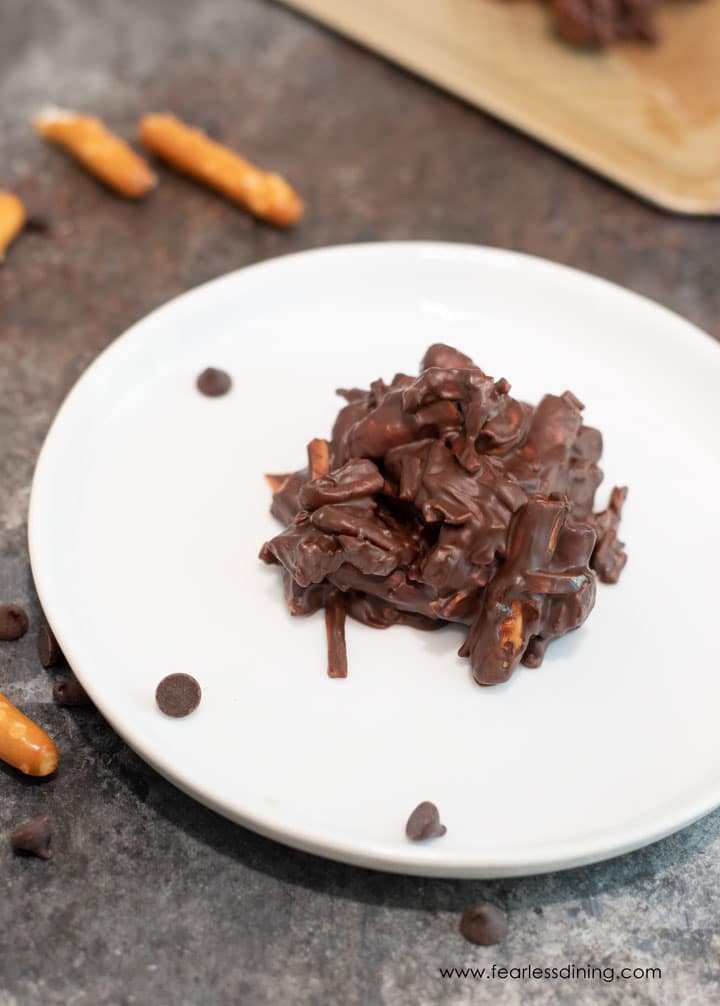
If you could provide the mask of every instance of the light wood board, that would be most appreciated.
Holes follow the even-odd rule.
[[[720,214],[720,0],[678,0],[664,5],[657,20],[663,40],[656,47],[626,42],[604,53],[578,52],[560,42],[553,33],[545,5],[535,0],[282,0],[290,5],[477,105],[664,208],[689,214]]]

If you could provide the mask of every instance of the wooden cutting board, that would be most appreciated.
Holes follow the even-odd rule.
[[[675,0],[664,5],[657,20],[663,40],[656,47],[627,42],[603,53],[578,52],[560,42],[554,34],[544,4],[535,0],[282,0],[477,105],[664,208],[689,214],[720,214],[720,0]]]

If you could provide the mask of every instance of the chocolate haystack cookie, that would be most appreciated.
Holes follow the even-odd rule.
[[[52,851],[50,850],[51,832],[50,818],[46,816],[39,816],[20,825],[10,836],[10,844],[14,851],[26,852],[46,860],[52,858]]]
[[[440,821],[438,808],[431,802],[423,800],[414,810],[408,819],[406,826],[406,835],[412,841],[422,841],[436,837],[441,837],[446,834],[446,828]]]
[[[20,638],[26,633],[29,626],[29,621],[28,616],[24,609],[16,604],[0,605],[0,640],[5,641],[14,641]]]
[[[598,463],[603,448],[600,432],[582,423],[583,404],[570,392],[546,395],[536,408],[512,397],[506,379],[494,380],[459,351],[438,343],[427,350],[418,378],[398,373],[389,385],[378,379],[368,390],[339,391],[347,403],[336,419],[330,442],[315,439],[308,447],[308,467],[292,474],[266,476],[273,492],[271,511],[287,528],[262,547],[260,558],[284,568],[286,601],[292,615],[305,615],[326,608],[330,676],[345,676],[344,619],[347,615],[378,629],[401,623],[431,630],[453,621],[469,626],[460,654],[469,658],[476,681],[484,686],[506,681],[520,663],[538,667],[550,642],[583,624],[595,602],[596,579],[615,583],[627,559],[617,533],[626,489],[614,489],[607,510],[593,513],[593,500],[602,476]]]
[[[506,937],[508,930],[507,916],[502,910],[490,904],[483,904],[467,909],[460,918],[460,931],[466,940],[476,945],[489,946],[501,943]]]

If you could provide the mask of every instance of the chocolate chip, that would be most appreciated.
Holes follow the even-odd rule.
[[[54,684],[53,689],[53,698],[57,703],[68,706],[74,706],[91,705],[92,701],[83,687],[76,677],[71,674],[57,680]]]
[[[37,638],[37,650],[38,656],[43,667],[48,668],[55,666],[62,658],[62,653],[56,639],[49,626],[43,624],[38,631]]]
[[[423,800],[413,811],[408,819],[406,826],[406,836],[413,841],[420,841],[435,837],[440,837],[446,833],[446,827],[440,823],[438,808],[431,802]]]
[[[210,367],[205,370],[198,376],[196,384],[199,391],[206,396],[215,397],[226,394],[232,388],[232,380],[229,374],[224,371]]]
[[[183,717],[188,715],[196,709],[201,699],[201,687],[195,678],[185,673],[174,673],[162,679],[156,689],[156,702],[161,711],[170,717]]]
[[[42,859],[48,860],[53,856],[49,847],[51,839],[51,825],[49,816],[39,816],[20,825],[10,836],[10,843],[13,850],[30,853]]]
[[[507,916],[503,911],[495,906],[486,903],[467,909],[463,914],[460,921],[460,931],[466,940],[477,945],[488,946],[501,943],[506,937],[508,930]]]
[[[29,620],[25,611],[19,606],[15,604],[0,605],[0,640],[6,641],[19,639],[26,633],[29,625]]]

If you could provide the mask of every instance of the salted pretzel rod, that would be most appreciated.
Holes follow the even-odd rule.
[[[25,209],[20,199],[12,193],[7,191],[0,191],[0,264],[4,259],[7,248],[24,226],[26,221],[26,214]]]
[[[39,777],[50,775],[57,768],[58,760],[57,747],[50,737],[35,723],[18,710],[4,695],[0,694],[0,759],[27,775]]]
[[[303,202],[295,191],[281,176],[261,170],[227,147],[210,139],[204,132],[189,126],[171,114],[150,114],[143,117],[140,124],[140,139],[144,146],[172,166],[222,193],[246,208],[256,216],[282,227],[291,226],[298,222],[303,212]]]
[[[117,193],[127,198],[139,198],[144,196],[157,185],[157,177],[145,160],[130,147],[124,140],[110,132],[99,118],[79,114],[73,111],[55,108],[48,108],[39,113],[33,120],[34,127],[41,136],[65,149],[90,172],[98,177]]]

